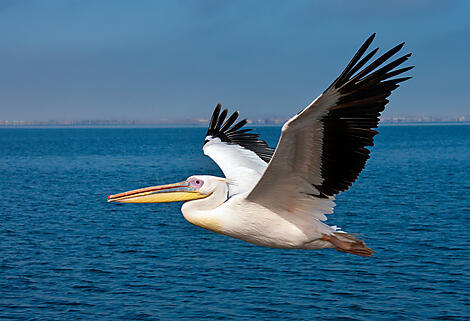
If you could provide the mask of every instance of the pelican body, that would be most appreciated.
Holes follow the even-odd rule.
[[[153,203],[183,201],[182,212],[186,220],[199,227],[261,246],[291,249],[312,249],[333,248],[340,251],[362,256],[371,256],[373,252],[363,241],[335,227],[325,224],[327,214],[333,213],[334,197],[351,186],[363,169],[370,153],[366,146],[372,146],[380,114],[388,102],[387,98],[398,84],[412,77],[396,77],[414,67],[396,68],[411,57],[411,53],[389,61],[403,47],[403,43],[391,49],[375,60],[371,61],[378,48],[366,53],[376,34],[366,40],[340,75],[318,98],[283,125],[280,139],[274,151],[258,135],[243,127],[247,122],[245,118],[237,123],[238,111],[227,118],[228,111],[218,104],[213,113],[205,139],[203,152],[218,164],[225,176],[194,175],[179,183],[144,188],[109,196],[108,202],[133,203]]]

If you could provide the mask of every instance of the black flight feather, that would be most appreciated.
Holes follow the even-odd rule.
[[[370,156],[370,151],[365,147],[374,145],[373,138],[378,132],[372,129],[378,127],[379,117],[388,102],[387,98],[400,83],[412,77],[392,78],[410,70],[415,66],[395,69],[410,58],[411,53],[395,59],[388,63],[389,59],[401,50],[404,43],[399,44],[375,60],[369,63],[378,49],[372,51],[361,59],[372,42],[374,33],[359,49],[351,61],[340,75],[324,93],[326,95],[333,90],[340,94],[338,101],[321,120],[323,124],[323,140],[321,158],[321,174],[324,182],[315,186],[321,194],[316,197],[324,197],[333,196],[348,189],[357,178],[364,167],[367,160]],[[368,63],[370,64],[363,68]]]
[[[232,126],[232,124],[238,119],[238,111],[235,112],[223,123],[228,113],[227,108],[220,112],[221,106],[219,103],[214,110],[206,136],[211,136],[215,138],[218,138],[223,142],[231,144],[235,144],[252,151],[264,161],[269,162],[272,156],[273,151],[264,140],[259,139],[259,135],[254,133],[250,133],[251,129],[241,129],[248,121],[244,119]],[[206,139],[205,144],[209,141]]]

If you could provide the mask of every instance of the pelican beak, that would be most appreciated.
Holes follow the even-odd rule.
[[[186,201],[204,198],[210,195],[202,195],[196,188],[191,186],[185,181],[183,182],[158,186],[143,188],[108,196],[107,200],[108,202],[131,203],[158,203],[182,201]]]

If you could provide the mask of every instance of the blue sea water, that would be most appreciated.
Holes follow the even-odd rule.
[[[186,222],[180,212],[181,203],[161,204],[108,204],[106,195],[141,187],[180,181],[193,174],[221,174],[216,165],[201,152],[205,128],[92,128],[0,129],[0,319],[31,320],[249,320],[470,320],[470,270],[469,253],[470,189],[470,126],[382,126],[366,168],[352,188],[338,197],[335,214],[329,216],[329,223],[341,226],[345,231],[362,234],[367,243],[377,253],[370,259],[329,250],[282,250],[259,247],[200,229]],[[279,128],[265,127],[256,129],[273,147],[279,134]]]

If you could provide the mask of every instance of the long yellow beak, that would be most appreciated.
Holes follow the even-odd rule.
[[[167,202],[186,201],[204,198],[210,195],[202,195],[196,188],[191,186],[186,182],[179,182],[179,183],[143,188],[108,196],[108,202],[131,203],[160,203]]]

